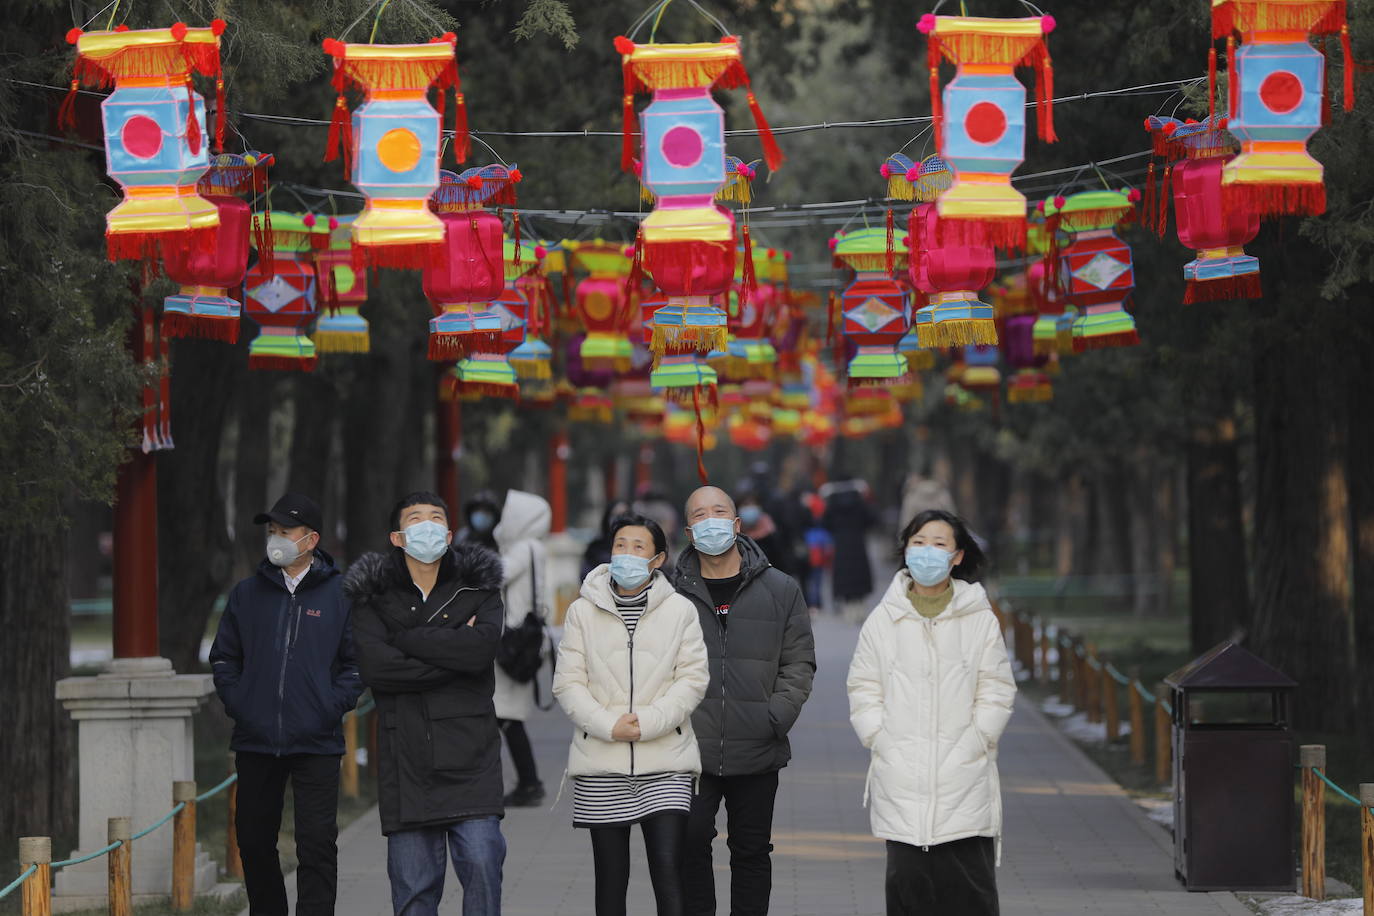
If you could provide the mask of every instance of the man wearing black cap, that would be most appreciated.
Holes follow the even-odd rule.
[[[319,545],[322,522],[320,508],[306,496],[288,493],[253,521],[267,526],[266,556],[256,572],[231,590],[210,654],[217,692],[234,724],[231,749],[235,751],[238,780],[237,832],[251,916],[287,916],[288,908],[277,848],[286,782],[290,778],[294,800],[298,887],[297,916],[333,915],[337,888],[337,808],[341,757],[345,749],[341,728],[342,715],[354,707],[362,688],[354,656],[349,619],[350,609],[335,562]]]

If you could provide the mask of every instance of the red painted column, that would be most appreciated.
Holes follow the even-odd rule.
[[[559,533],[565,531],[567,526],[567,461],[570,456],[570,448],[566,431],[561,428],[553,433],[550,440],[548,490],[551,509],[551,533]]]
[[[117,473],[113,529],[113,656],[117,658],[159,658],[158,628],[157,497],[155,453],[136,447]],[[129,339],[130,357],[141,364],[155,359],[157,343],[150,314],[140,305]],[[158,395],[146,389],[143,398],[145,409],[155,408]],[[141,423],[147,442],[146,423],[154,422],[157,414],[154,409],[150,418]]]
[[[654,445],[646,442],[641,445],[638,454],[635,471],[635,483],[633,492],[636,498],[651,488],[652,481],[652,472],[654,457]]]
[[[461,444],[461,408],[457,399],[443,395],[443,379],[448,367],[440,364],[436,369],[436,421],[435,425],[436,441],[436,490],[448,505],[451,517],[450,522],[455,525],[460,517],[458,455]]]
[[[619,476],[619,456],[611,456],[606,458],[603,467],[605,504],[609,505],[620,499]]]

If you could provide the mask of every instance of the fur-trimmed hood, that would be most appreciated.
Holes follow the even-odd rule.
[[[345,594],[353,601],[370,599],[396,586],[411,586],[411,578],[405,563],[405,554],[401,548],[394,548],[389,553],[371,552],[362,555],[349,565],[343,583]],[[487,590],[500,590],[504,576],[501,558],[498,554],[478,544],[454,542],[441,562],[437,583],[445,583],[455,578],[465,587]]]

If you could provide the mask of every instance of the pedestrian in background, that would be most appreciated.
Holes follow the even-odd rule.
[[[493,531],[501,519],[501,507],[494,495],[484,490],[479,492],[466,502],[463,507],[465,526],[457,532],[454,539],[464,543],[475,543],[493,551],[500,552]]]
[[[603,513],[597,537],[589,542],[584,552],[581,575],[584,580],[593,569],[610,562],[612,543],[611,527],[613,522],[620,517],[631,513],[630,505],[625,500],[617,500],[610,503]]]
[[[862,479],[841,477],[820,486],[819,492],[826,504],[821,524],[831,533],[834,545],[832,572],[832,596],[845,618],[856,623],[861,622],[864,609],[861,603],[874,592],[874,583],[867,541],[868,532],[876,520],[870,501],[870,488]]]
[[[612,522],[612,559],[588,574],[566,617],[553,691],[575,727],[567,771],[574,781],[573,826],[590,829],[594,856],[596,916],[625,916],[630,864],[630,825],[640,824],[659,916],[683,916],[682,865],[694,781],[702,766],[690,716],[704,696],[708,680],[707,657],[696,608],[674,589],[660,570],[667,559],[667,540],[659,524],[643,516],[628,515]]]
[[[217,691],[234,726],[231,742],[238,779],[237,837],[252,916],[287,916],[288,906],[277,846],[287,781],[293,789],[299,915],[334,914],[337,886],[337,811],[341,756],[346,751],[340,722],[363,692],[351,638],[350,609],[335,562],[319,545],[322,521],[319,505],[304,495],[288,493],[253,521],[267,526],[266,556],[254,575],[238,583],[230,592],[209,656]]]
[[[1002,809],[996,760],[998,743],[1010,717],[1016,689],[999,625],[982,586],[975,581],[984,556],[961,519],[940,509],[917,513],[899,536],[905,564],[863,626],[847,679],[852,726],[872,755],[866,792],[874,836],[887,840],[886,909],[888,916],[923,916],[934,913],[956,916],[997,916],[999,907],[994,868],[1000,856]]]

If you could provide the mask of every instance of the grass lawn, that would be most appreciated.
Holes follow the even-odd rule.
[[[1193,658],[1188,645],[1188,618],[1183,615],[1135,618],[1123,602],[1091,597],[1024,597],[1008,602],[1014,609],[1034,614],[1097,647],[1100,656],[1125,672],[1138,665],[1143,683],[1153,692],[1158,681]],[[1326,793],[1326,874],[1358,889],[1361,878],[1359,809],[1328,789]],[[1078,742],[1081,748],[1132,795],[1165,798],[1171,797],[1171,787],[1158,785],[1154,779],[1152,710],[1146,707],[1148,761],[1143,767],[1130,763],[1129,740],[1126,736],[1109,745]],[[1297,730],[1294,735],[1294,749],[1303,744],[1325,744],[1328,758],[1327,776],[1355,795],[1362,774],[1354,736]],[[1052,683],[1047,689],[1032,681],[1021,685],[1028,695],[1041,700],[1058,692]],[[1300,829],[1300,782],[1295,773],[1294,816],[1295,829]],[[1128,698],[1124,689],[1117,690],[1123,724],[1129,722]],[[1300,846],[1298,835],[1294,837],[1295,857]],[[1176,601],[1177,608],[1187,606],[1185,601]]]

